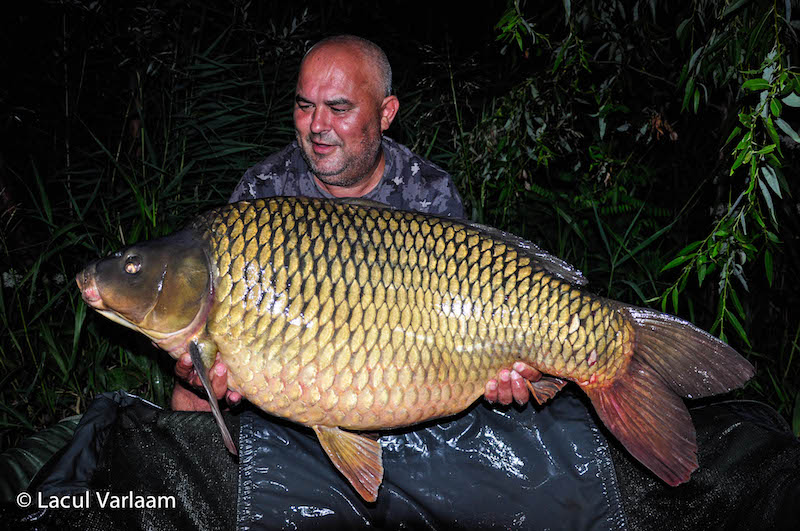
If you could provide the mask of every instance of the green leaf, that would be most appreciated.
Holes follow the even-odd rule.
[[[779,128],[797,143],[800,143],[800,137],[792,128],[789,124],[782,119],[779,118],[775,121]]]
[[[766,146],[755,152],[756,155],[762,155],[767,154],[772,152],[776,149],[776,145],[775,144],[771,144]]]
[[[726,308],[725,313],[726,319],[733,327],[739,335],[744,342],[749,346],[751,346],[748,337],[741,324],[734,314],[727,309]]]
[[[772,190],[778,197],[782,199],[782,195],[777,177],[775,171],[769,166],[762,166],[761,171],[767,183]]]
[[[780,145],[780,141],[777,133],[774,126],[772,118],[768,117],[764,122],[768,133],[770,137],[774,144],[778,146]],[[780,154],[780,148],[779,150]]]
[[[770,110],[773,116],[778,117],[780,116],[782,109],[781,103],[776,99],[771,99],[770,102]]]
[[[794,93],[791,93],[782,99],[783,103],[791,107],[800,107],[800,96]]]
[[[776,219],[773,206],[772,199],[768,190],[762,179],[758,179],[759,188],[761,189],[763,197],[764,197],[768,207],[770,213],[774,221]]]
[[[698,286],[702,286],[703,281],[707,273],[708,269],[707,265],[704,263],[698,265],[697,271],[698,281]]]
[[[679,87],[683,85],[687,77],[688,73],[688,64],[684,63],[679,77],[678,84]]]
[[[759,91],[769,89],[769,82],[761,78],[754,78],[744,82],[741,87],[746,90]]]
[[[740,126],[736,126],[730,134],[724,144],[726,145],[738,135],[742,130]]]
[[[680,256],[686,255],[691,252],[697,249],[703,243],[702,239],[697,241],[693,242],[682,249],[678,254]]]
[[[748,154],[752,156],[752,150],[748,148],[744,148],[739,154],[733,164],[730,172],[731,176],[739,166],[740,167]]]
[[[773,283],[773,260],[772,255],[769,249],[767,249],[764,256],[764,262],[766,275],[768,282],[769,286],[771,287]]]
[[[741,112],[738,115],[739,121],[743,126],[748,127],[750,122],[751,117],[751,113]]]
[[[694,78],[689,78],[687,85],[685,89],[685,92],[682,104],[682,110],[688,109],[690,98],[692,97],[695,83]]]
[[[685,256],[680,256],[676,258],[671,261],[661,269],[662,272],[677,266],[693,258],[693,255],[683,255]]]
[[[748,130],[742,137],[736,147],[737,150],[741,150],[747,148],[752,139],[752,131]]]
[[[729,293],[739,316],[744,320],[746,317],[746,315],[742,305],[736,292],[729,283],[729,288],[728,293]]]
[[[792,428],[793,432],[796,437],[800,437],[800,391],[796,395],[793,411],[792,418]]]
[[[674,313],[677,314],[679,310],[678,309],[678,290],[676,287],[672,292],[672,301]]]
[[[696,115],[699,107],[700,97],[700,92],[698,88],[695,88],[693,100],[693,111]]]

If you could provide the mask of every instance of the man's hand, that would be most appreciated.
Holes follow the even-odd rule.
[[[179,380],[175,386],[171,400],[171,406],[172,410],[195,411],[210,411],[208,400],[187,387],[187,383],[201,391],[201,395],[206,395],[198,375],[194,370],[190,355],[185,352],[176,363],[175,373]],[[209,381],[217,400],[221,400],[224,396],[229,405],[234,405],[240,401],[242,397],[239,393],[227,389],[227,368],[218,358],[210,370]]]
[[[504,369],[498,373],[498,378],[490,380],[486,383],[484,398],[490,403],[498,402],[504,405],[510,404],[512,399],[520,405],[526,404],[529,400],[530,392],[524,380],[535,382],[541,379],[542,373],[527,364],[521,362],[517,362],[513,365],[512,370]]]

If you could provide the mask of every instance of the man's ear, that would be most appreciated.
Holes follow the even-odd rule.
[[[397,97],[393,95],[385,97],[381,105],[381,131],[386,131],[393,121],[399,108],[399,101]]]

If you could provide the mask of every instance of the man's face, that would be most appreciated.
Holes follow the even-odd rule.
[[[325,184],[337,186],[352,186],[369,177],[378,165],[381,146],[381,132],[390,125],[382,119],[382,110],[385,100],[379,89],[378,71],[361,54],[349,47],[338,45],[329,45],[311,52],[302,64],[297,84],[294,118],[297,139],[304,158],[317,178]]]

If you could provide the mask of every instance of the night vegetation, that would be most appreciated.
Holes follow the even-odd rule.
[[[0,175],[0,451],[65,417],[82,412],[96,393],[123,388],[164,406],[173,387],[172,361],[141,337],[86,309],[72,278],[86,263],[123,245],[169,233],[201,211],[224,202],[245,169],[293,139],[291,110],[297,65],[308,46],[325,35],[348,32],[371,38],[385,49],[392,63],[402,109],[389,135],[451,171],[474,219],[526,237],[581,268],[598,294],[675,313],[722,337],[754,363],[758,375],[738,396],[768,402],[800,433],[800,258],[796,169],[800,158],[799,12],[788,2],[638,1],[512,2],[451,18],[457,4],[410,8],[403,2],[332,2],[306,7],[280,2],[92,2],[35,2],[28,12],[6,13],[2,32],[4,84],[0,87],[3,145]]]

